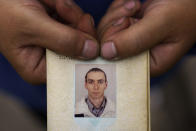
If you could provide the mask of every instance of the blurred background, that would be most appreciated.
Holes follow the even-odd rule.
[[[185,56],[176,66],[176,67],[166,74],[160,78],[152,79],[151,82],[151,121],[152,131],[176,131],[174,130],[183,131],[195,131],[196,129],[196,81],[195,77],[196,71],[195,69],[196,65],[196,56]],[[26,94],[26,101],[23,94],[22,98],[20,93],[17,94],[21,96],[12,95],[12,90],[6,90],[2,86],[2,82],[3,78],[1,78],[0,83],[0,131],[13,131],[11,130],[20,131],[26,130],[31,131],[47,131],[46,114],[46,103],[45,86],[38,86],[37,90],[33,90],[29,89],[30,94]],[[35,96],[36,94],[38,98],[31,97],[33,91]],[[41,98],[39,93],[41,88],[42,91]],[[33,105],[33,103],[36,103],[37,106]],[[27,99],[32,98],[31,101]],[[13,84],[14,81],[10,80]],[[18,89],[18,86],[15,88]]]
[[[170,72],[168,76],[160,80],[156,83],[151,85],[151,117],[152,131],[196,131],[196,76],[196,57],[194,56],[187,56],[177,65],[176,69],[174,69]]]
[[[25,82],[16,72],[5,58],[0,54],[0,131],[46,131],[46,86],[44,85],[37,86],[33,86]]]

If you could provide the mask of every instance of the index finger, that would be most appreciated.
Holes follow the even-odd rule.
[[[123,17],[130,17],[134,16],[136,12],[140,9],[140,2],[137,0],[116,0],[111,6],[108,10],[106,14],[102,19],[98,27],[98,34],[102,33],[104,29],[105,29],[114,21],[119,19]]]
[[[72,0],[41,0],[43,1],[48,5],[57,11],[58,14],[63,20],[64,21],[69,24],[73,27],[91,35],[95,37],[96,37],[96,33],[94,26],[94,21],[91,15],[87,14],[85,14],[79,6]]]
[[[76,25],[78,22],[78,21],[83,14],[84,16],[84,13],[80,7],[76,4],[75,3],[73,0],[39,0],[41,1],[48,5],[50,7],[57,11],[58,15],[65,21],[72,24]]]

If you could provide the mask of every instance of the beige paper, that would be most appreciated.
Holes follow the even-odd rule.
[[[73,60],[67,57],[60,56],[48,50],[47,51],[47,105],[48,131],[150,131],[149,99],[149,62],[148,53],[146,52],[138,56],[123,60],[119,61],[111,61],[113,62],[106,61],[100,58],[92,61],[83,61]],[[115,64],[116,68],[116,118],[80,118],[79,119],[74,117],[75,105],[75,64]],[[86,125],[83,123],[89,123]]]

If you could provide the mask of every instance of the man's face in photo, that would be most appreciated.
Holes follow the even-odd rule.
[[[90,97],[94,99],[97,99],[103,97],[104,95],[104,91],[107,87],[107,84],[106,79],[103,72],[98,71],[94,72],[93,71],[88,73],[85,85],[85,87],[88,91],[89,98]]]

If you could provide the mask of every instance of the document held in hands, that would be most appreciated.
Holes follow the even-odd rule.
[[[150,131],[150,110],[149,105],[150,99],[149,92],[150,94],[149,79],[149,57],[147,52],[134,57],[118,61],[107,61],[100,58],[90,61],[84,61],[74,60],[70,58],[56,54],[54,52],[47,50],[47,119],[48,131]]]

